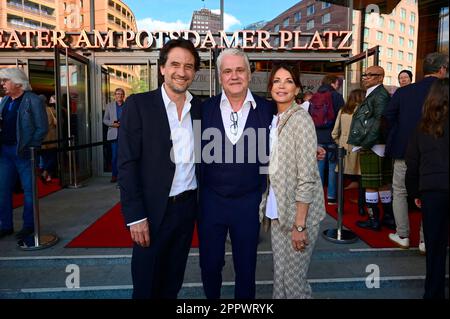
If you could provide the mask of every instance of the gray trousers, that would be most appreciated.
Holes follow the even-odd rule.
[[[292,245],[291,232],[281,231],[278,221],[272,220],[271,225],[271,239],[273,255],[274,269],[273,294],[273,299],[308,299],[312,298],[312,293],[310,285],[307,280],[307,275],[313,250],[319,233],[319,225],[307,228],[309,244],[304,251],[295,251]]]
[[[408,209],[407,192],[405,183],[406,171],[407,167],[405,161],[406,160],[394,159],[393,180],[392,186],[393,188],[393,211],[396,224],[397,228],[396,230],[399,236],[404,237],[409,237],[410,233],[410,226],[409,222]],[[423,230],[422,224],[421,222],[420,233],[420,241],[424,241]]]

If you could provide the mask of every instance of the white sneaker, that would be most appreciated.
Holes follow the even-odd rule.
[[[419,244],[418,249],[419,247],[419,251],[421,255],[426,255],[426,249],[425,244],[422,240]]]
[[[403,249],[408,249],[409,247],[409,238],[402,238],[396,233],[390,233],[389,235],[389,239],[398,246]]]

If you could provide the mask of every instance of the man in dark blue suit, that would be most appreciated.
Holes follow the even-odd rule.
[[[255,299],[255,273],[259,232],[259,220],[258,211],[265,180],[263,166],[268,164],[268,129],[273,117],[273,106],[270,102],[251,93],[249,89],[251,74],[248,58],[242,51],[235,49],[225,49],[218,58],[217,67],[223,89],[222,93],[206,101],[202,106],[202,151],[200,203],[201,211],[199,220],[200,262],[203,285],[206,297],[212,299],[220,298],[225,251],[225,244],[228,232],[230,236],[235,274],[235,299]]]
[[[161,50],[159,63],[164,82],[157,90],[130,96],[126,101],[121,119],[121,127],[118,140],[119,146],[118,160],[119,170],[118,178],[121,194],[122,211],[134,242],[132,259],[133,299],[151,298],[176,298],[183,281],[185,268],[192,239],[197,210],[197,184],[194,153],[194,135],[195,121],[200,119],[200,102],[187,91],[200,65],[199,55],[190,41],[182,39],[168,41]]]
[[[394,94],[389,104],[384,113],[388,125],[389,131],[386,146],[386,156],[391,157],[394,161],[393,174],[393,210],[396,226],[396,233],[388,235],[390,240],[402,248],[409,248],[409,237],[410,233],[408,211],[407,192],[405,184],[406,169],[405,154],[409,139],[420,120],[422,116],[422,108],[427,95],[431,87],[435,80],[448,76],[448,55],[441,53],[429,53],[423,61],[423,72],[425,76],[421,81],[399,88]],[[419,250],[425,254],[425,249],[424,237],[421,230]]]

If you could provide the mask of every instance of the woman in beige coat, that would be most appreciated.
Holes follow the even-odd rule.
[[[313,250],[319,231],[319,224],[325,215],[324,196],[316,159],[317,141],[314,124],[308,112],[295,103],[295,97],[300,89],[299,75],[295,67],[285,63],[281,63],[273,67],[269,81],[269,89],[273,99],[277,104],[278,114],[273,117],[270,134],[271,150],[267,191],[263,196],[260,208],[260,217],[264,227],[270,224],[274,266],[273,298],[311,298],[311,288],[307,280],[307,274]]]

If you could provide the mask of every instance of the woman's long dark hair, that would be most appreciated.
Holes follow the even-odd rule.
[[[423,133],[431,135],[437,138],[443,136],[445,124],[448,120],[449,96],[449,81],[448,77],[443,79],[438,79],[433,83],[423,106],[423,113],[420,125],[420,129]]]
[[[342,113],[353,114],[357,106],[359,106],[365,98],[366,92],[366,90],[362,89],[355,89],[350,92],[347,102],[345,104],[342,109]]]

